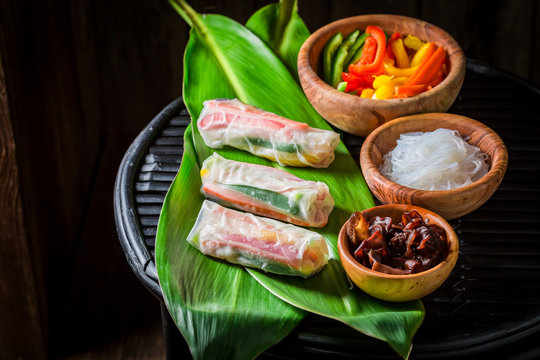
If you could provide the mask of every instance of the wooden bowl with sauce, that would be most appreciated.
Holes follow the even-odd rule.
[[[406,275],[397,275],[378,272],[361,265],[353,256],[349,244],[349,240],[346,232],[347,222],[342,227],[338,237],[338,248],[342,264],[350,279],[361,289],[372,296],[383,300],[396,302],[416,300],[430,294],[443,284],[456,264],[459,252],[459,242],[456,234],[450,225],[440,216],[429,210],[414,206],[394,204],[377,206],[360,212],[367,219],[377,216],[384,217],[391,217],[396,225],[400,221],[402,214],[414,210],[418,211],[425,220],[440,227],[445,231],[447,240],[447,256],[443,261],[434,267],[422,272]]]
[[[313,33],[304,43],[299,52],[298,61],[298,73],[304,92],[315,109],[329,122],[340,129],[359,136],[366,136],[377,127],[395,118],[406,115],[427,112],[442,112],[447,111],[456,98],[463,84],[466,64],[463,52],[456,41],[447,33],[438,27],[423,21],[409,17],[383,14],[355,16],[336,21],[325,26]],[[336,33],[341,32],[345,37],[356,29],[363,31],[369,25],[375,25],[381,27],[388,35],[398,31],[403,35],[411,34],[425,41],[431,41],[445,49],[448,55],[450,68],[448,75],[441,83],[432,89],[410,98],[381,100],[367,99],[339,91],[323,81],[320,75],[322,70],[321,54],[327,41]]]
[[[475,210],[487,201],[493,194],[500,184],[506,171],[508,160],[508,154],[506,146],[499,136],[491,129],[478,121],[459,115],[444,113],[430,113],[407,116],[396,119],[376,129],[364,141],[360,154],[360,162],[363,174],[372,193],[384,204],[408,204],[423,207],[431,210],[449,220],[463,216]],[[489,172],[481,178],[468,185],[456,189],[437,191],[419,190],[400,185],[390,180],[383,175],[380,170],[384,155],[391,151],[396,145],[396,141],[402,133],[415,132],[430,132],[440,128],[445,128],[458,131],[468,143],[477,147],[488,156]]]

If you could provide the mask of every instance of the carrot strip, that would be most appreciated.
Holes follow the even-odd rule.
[[[412,85],[417,80],[418,76],[422,73],[424,66],[428,63],[432,56],[436,51],[437,50],[437,46],[435,44],[430,42],[428,45],[427,49],[425,50],[425,54],[420,62],[417,66],[416,70],[410,77],[404,85]]]
[[[405,98],[417,95],[423,92],[427,89],[428,85],[426,84],[420,84],[418,85],[407,85],[395,86],[395,97],[398,98]]]
[[[436,51],[433,54],[424,64],[419,67],[419,71],[412,76],[404,85],[413,85],[426,84],[430,82],[437,74],[441,69],[445,61],[446,57],[446,51],[442,47],[438,47]]]
[[[440,83],[441,83],[444,78],[443,72],[441,69],[427,84],[432,87],[434,87]]]
[[[446,52],[441,46],[433,55],[429,62],[426,65],[426,70],[424,81],[420,81],[420,83],[428,83],[432,82],[441,71],[446,59]]]

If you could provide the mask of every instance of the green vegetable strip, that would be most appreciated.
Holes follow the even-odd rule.
[[[364,42],[358,49],[354,54],[349,63],[347,66],[347,67],[352,64],[356,64],[360,59],[361,58],[364,46],[365,40],[364,41]]]
[[[348,67],[351,63],[355,63],[352,61],[356,54],[358,50],[362,47],[365,42],[365,41],[368,36],[369,35],[365,33],[361,35],[360,35],[355,42],[350,48],[348,52],[348,54],[344,61],[344,70],[342,71],[348,72]],[[360,52],[360,57],[361,55],[361,50]]]
[[[232,184],[230,185],[223,185],[223,186],[247,195],[257,200],[275,207],[283,210],[292,215],[295,215],[299,213],[299,208],[297,204],[290,205],[288,197],[282,194],[273,191],[267,190],[245,185],[240,185]]]
[[[332,63],[332,86],[335,87],[342,81],[342,74],[344,67],[344,62],[348,54],[349,49],[354,43],[360,32],[359,30],[356,30],[347,37],[339,47]]]
[[[325,82],[332,85],[332,65],[334,60],[334,56],[339,47],[343,41],[343,37],[341,33],[337,33],[328,41],[323,51],[323,56],[324,76]]]
[[[265,148],[273,148],[281,152],[292,153],[301,152],[301,146],[297,144],[291,144],[281,143],[273,144],[271,141],[259,138],[248,137],[245,141],[252,145]]]

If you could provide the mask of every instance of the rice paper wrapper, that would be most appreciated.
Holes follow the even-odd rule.
[[[206,145],[212,148],[220,148],[227,145],[246,151],[258,156],[277,162],[281,165],[286,165],[300,167],[309,166],[319,168],[327,168],[335,158],[334,151],[340,141],[340,135],[332,131],[313,128],[306,124],[288,119],[243,103],[236,99],[217,99],[205,101],[203,109],[197,122],[198,129]]]
[[[328,186],[324,183],[304,180],[285,171],[271,167],[229,160],[215,153],[204,161],[201,171],[202,187],[202,193],[207,197],[226,205],[242,210],[303,226],[324,227],[328,221],[328,217],[334,207],[334,201],[330,194]]]
[[[202,206],[195,224],[187,238],[188,242],[203,253],[233,263],[261,269],[266,272],[270,272],[278,274],[300,276],[306,278],[311,276],[318,272],[328,263],[328,250],[324,238],[318,233],[296,226],[226,208],[216,203],[205,200]]]

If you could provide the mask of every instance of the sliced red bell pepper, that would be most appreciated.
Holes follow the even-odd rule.
[[[347,83],[347,85],[344,91],[347,93],[353,92],[365,87],[362,83]]]
[[[377,47],[377,43],[376,39],[371,36],[370,36],[366,38],[362,52],[362,54],[359,60],[356,64],[357,65],[365,65],[370,63],[374,60]]]
[[[370,74],[365,74],[357,75],[349,73],[342,73],[343,80],[349,82],[362,82],[369,86],[373,84],[374,79],[372,75]]]
[[[396,32],[389,38],[387,42],[386,55],[384,55],[393,60],[395,59],[395,56],[393,52],[391,47],[391,43],[401,37],[400,33]]]
[[[394,41],[398,39],[399,38],[401,38],[401,34],[398,32],[397,32],[393,34],[392,35],[389,39],[388,42],[389,44]]]
[[[372,87],[373,82],[374,80],[371,74],[366,74],[356,75],[349,73],[342,72],[342,77],[345,82],[347,82],[347,86],[344,92],[349,92],[364,89],[362,88]]]
[[[351,64],[349,67],[349,72],[358,75],[364,73],[371,73],[379,71],[382,66],[382,62],[386,49],[386,37],[384,31],[379,27],[370,25],[366,29],[366,33],[370,34],[376,41],[377,45],[375,56],[372,62],[366,64],[362,64],[360,60],[358,64]]]

